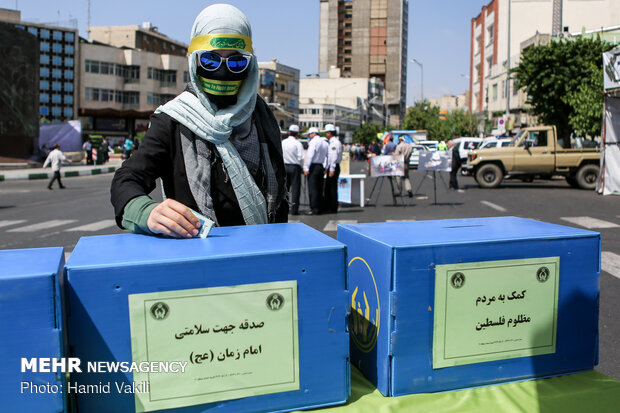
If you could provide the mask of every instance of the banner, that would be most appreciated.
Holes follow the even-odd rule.
[[[133,362],[187,362],[184,372],[134,373],[134,383],[145,383],[148,391],[135,394],[137,412],[174,408],[279,392],[299,390],[299,371],[297,281],[277,282],[129,295],[130,322]]]
[[[81,126],[81,122],[77,120],[66,121],[68,122],[57,123],[41,124],[39,127],[39,133],[38,144],[41,149],[45,144],[51,148],[56,144],[60,145],[62,151],[79,151],[82,149]]]
[[[371,177],[390,176],[404,176],[405,167],[403,155],[382,155],[378,156],[370,157],[370,173]]]
[[[460,365],[555,353],[558,303],[559,269],[559,257],[436,265],[435,280],[435,308],[433,346],[433,369]]]
[[[607,90],[618,88],[620,88],[620,49],[616,49],[603,54],[604,80],[604,89]]]
[[[345,178],[339,177],[338,182],[338,187],[337,191],[338,197],[338,202],[350,204],[352,203],[351,198],[352,198],[351,194],[352,190],[352,182],[351,178]]]
[[[451,151],[420,151],[419,156],[418,170],[425,170],[444,171],[451,172]]]

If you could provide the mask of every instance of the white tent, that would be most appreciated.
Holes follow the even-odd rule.
[[[604,84],[605,88],[603,129],[601,147],[601,172],[597,186],[597,192],[607,195],[613,194],[620,195],[620,48],[603,54],[604,68]]]

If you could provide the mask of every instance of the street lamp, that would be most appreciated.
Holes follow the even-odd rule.
[[[423,102],[424,100],[423,83],[423,64],[414,58],[415,59],[411,59],[411,61],[419,66],[421,70],[421,98]]]
[[[337,97],[337,91],[341,89],[343,89],[347,87],[352,86],[357,84],[357,82],[353,82],[348,84],[334,89],[334,100],[333,119],[333,123],[335,126],[336,122],[336,115]]]

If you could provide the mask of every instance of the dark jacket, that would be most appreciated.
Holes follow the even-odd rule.
[[[151,193],[155,189],[157,178],[161,178],[166,196],[200,212],[190,189],[186,174],[181,142],[181,128],[185,136],[196,138],[191,131],[166,114],[158,113],[150,117],[150,126],[146,133],[138,150],[116,171],[111,188],[111,201],[114,207],[116,222],[120,228],[125,205],[133,198]],[[280,137],[280,130],[276,120],[268,106],[261,98],[257,97],[256,107],[252,116],[257,128],[260,142],[266,142],[278,185],[277,208],[275,216],[269,216],[269,222],[286,222],[288,218],[288,207],[285,183],[286,172],[284,167]],[[219,226],[241,225],[245,224],[233,189],[225,171],[222,161],[213,145],[209,144],[212,150],[211,173],[211,195]],[[259,189],[265,194],[266,190],[266,178],[259,172],[254,178]]]

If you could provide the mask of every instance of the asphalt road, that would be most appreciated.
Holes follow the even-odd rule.
[[[598,195],[594,192],[570,188],[562,179],[525,183],[509,181],[497,189],[479,189],[472,178],[461,176],[459,180],[464,192],[449,191],[446,186],[448,174],[437,175],[435,183],[432,175],[426,176],[421,172],[413,172],[413,188],[420,187],[413,198],[397,199],[399,205],[393,205],[388,179],[376,187],[369,206],[342,206],[339,213],[314,216],[291,216],[290,219],[299,221],[336,238],[336,224],[352,222],[384,222],[388,220],[418,220],[502,216],[516,216],[596,231],[602,234],[602,262],[600,308],[600,357],[598,370],[620,380],[620,227],[620,197]],[[45,181],[0,181],[0,249],[5,249],[62,246],[70,254],[80,237],[124,232],[115,226],[112,207],[109,201],[109,190],[112,174],[69,178],[63,181],[67,188],[48,190]],[[366,164],[354,161],[351,171],[361,171]],[[367,197],[373,185],[373,179],[366,181]],[[157,189],[152,196],[157,199],[160,193]],[[308,210],[303,201],[301,211]],[[434,183],[437,189],[435,202]]]

